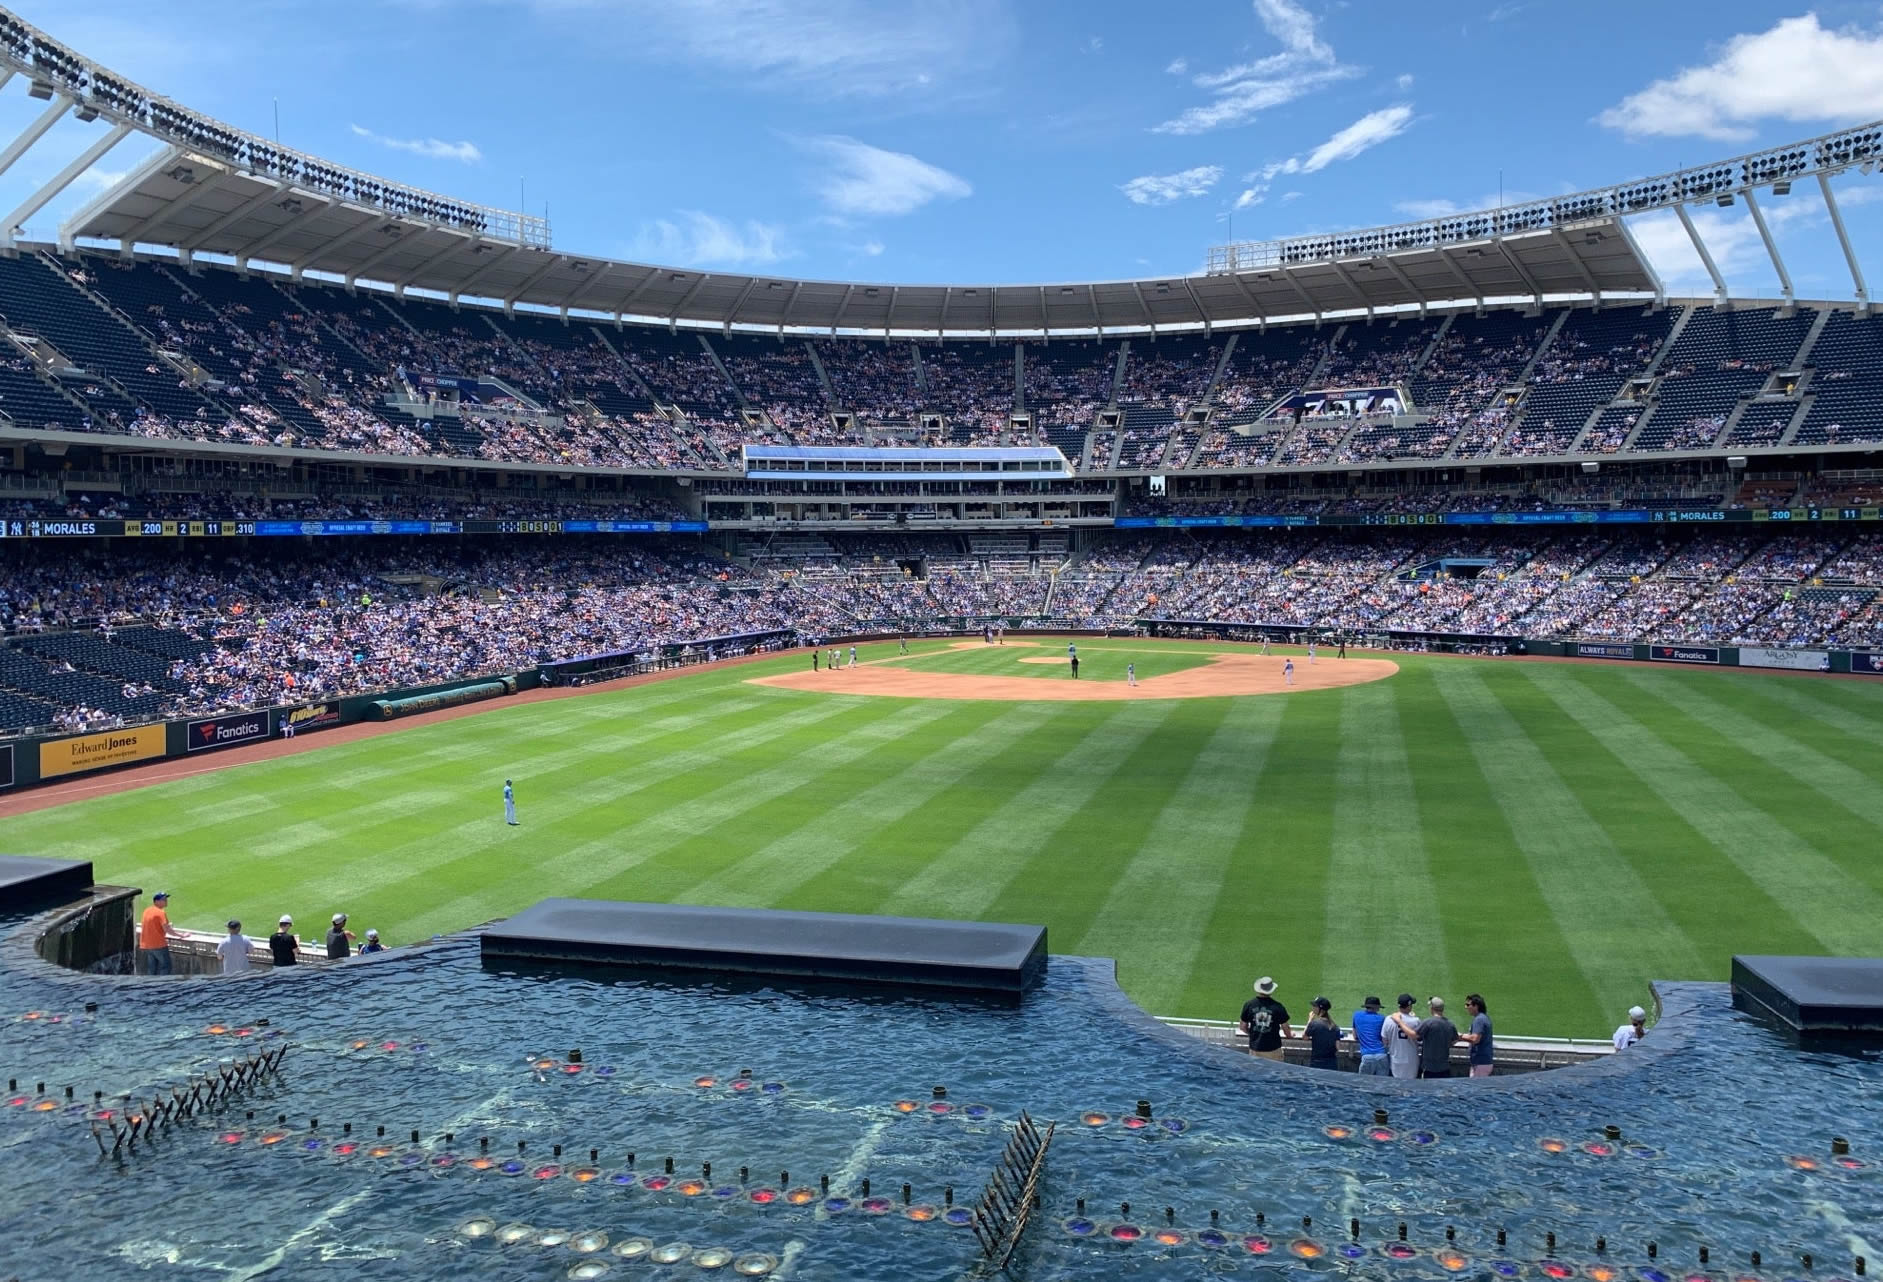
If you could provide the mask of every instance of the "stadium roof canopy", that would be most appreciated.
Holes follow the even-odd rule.
[[[452,227],[430,225],[295,188],[277,177],[244,174],[203,156],[178,150],[162,153],[79,213],[63,237],[150,244],[462,297],[679,323],[762,329],[981,334],[1208,326],[1498,299],[1657,295],[1658,283],[1615,218],[1476,242],[1423,247],[1363,260],[1308,262],[1219,274],[1138,280],[1014,285],[865,284],[711,272],[616,261],[498,240]]]
[[[1708,166],[1527,204],[1365,231],[1217,248],[1203,274],[1138,280],[1010,285],[932,285],[855,283],[718,273],[612,260],[553,249],[546,220],[460,201],[329,163],[183,108],[92,62],[0,9],[0,88],[19,78],[48,107],[0,153],[4,171],[66,114],[98,124],[102,135],[0,223],[0,248],[13,246],[28,219],[135,131],[166,144],[71,216],[58,231],[61,245],[113,243],[125,253],[142,246],[385,287],[564,312],[759,331],[963,335],[1156,331],[1488,304],[1663,299],[1662,286],[1629,235],[1623,216],[1670,208],[1679,215],[1724,300],[1727,288],[1686,210],[1687,204],[1747,202],[1790,301],[1791,285],[1754,193],[1787,194],[1793,182],[1816,176],[1863,305],[1864,286],[1827,178],[1883,157],[1883,125],[1873,124]]]

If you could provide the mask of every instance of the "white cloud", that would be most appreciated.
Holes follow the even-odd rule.
[[[1104,46],[1103,38],[1098,35],[1090,35],[1082,48],[1085,53],[1096,54],[1101,52]]]
[[[1282,51],[1256,60],[1194,77],[1192,83],[1215,94],[1212,102],[1189,109],[1155,127],[1156,132],[1185,135],[1243,123],[1267,109],[1287,103],[1330,84],[1361,74],[1361,69],[1339,63],[1332,48],[1317,34],[1314,17],[1293,0],[1253,0],[1256,16],[1270,36],[1282,45]]]
[[[818,178],[819,192],[825,203],[840,215],[858,217],[908,214],[937,199],[962,199],[972,194],[972,186],[959,176],[907,154],[878,148],[848,137],[833,135],[808,140],[806,146],[827,160],[830,168]]]
[[[1772,118],[1793,123],[1843,124],[1883,116],[1883,32],[1869,34],[1855,28],[1826,30],[1813,12],[1781,21],[1764,33],[1733,36],[1710,64],[1687,68],[1628,97],[1599,116],[1600,123],[1633,136],[1698,136],[1725,141],[1752,138],[1754,122]]]
[[[1274,179],[1279,176],[1318,172],[1333,163],[1352,159],[1404,132],[1415,118],[1412,106],[1402,104],[1372,112],[1334,134],[1305,156],[1292,156],[1282,161],[1271,162],[1244,177],[1253,185],[1238,198],[1237,209],[1260,202]]]
[[[885,251],[885,246],[882,242],[872,240],[859,247],[861,252],[864,256],[871,257],[881,256]]]
[[[932,96],[961,85],[982,93],[994,68],[1017,46],[1017,25],[1007,0],[954,0],[953,4],[885,6],[865,0],[578,0],[521,0],[537,10],[578,18],[586,40],[598,29],[630,36],[635,50],[652,56],[675,55],[767,82],[785,84],[826,97]]]
[[[468,164],[482,162],[482,152],[472,143],[467,141],[448,142],[433,138],[404,139],[385,136],[353,123],[350,127],[353,134],[381,146],[431,159],[453,160]]]
[[[1403,73],[1396,77],[1395,84],[1397,89],[1402,92],[1410,90],[1415,82],[1415,77],[1409,73]]]
[[[1298,190],[1291,190],[1282,194],[1280,198],[1284,203],[1293,201],[1300,198],[1304,193]]]
[[[1140,176],[1121,185],[1120,190],[1134,203],[1142,205],[1163,205],[1182,199],[1198,197],[1207,194],[1221,179],[1224,171],[1220,166],[1209,165],[1195,167],[1173,174]]]
[[[1165,69],[1166,73],[1175,76],[1181,76],[1187,74],[1189,67],[1187,59],[1179,57],[1172,60]]]
[[[1401,134],[1410,126],[1414,114],[1411,106],[1402,104],[1372,112],[1335,134],[1311,152],[1301,166],[1303,172],[1316,172],[1332,163],[1351,159]]]
[[[81,190],[100,191],[116,185],[129,175],[129,169],[107,170],[94,166],[82,173],[73,181],[73,187]]]
[[[639,261],[685,266],[712,267],[753,267],[771,264],[791,256],[785,245],[781,229],[752,219],[741,224],[699,211],[681,211],[672,219],[658,219],[644,223],[629,249],[629,256]]]
[[[1394,208],[1407,217],[1420,220],[1444,218],[1463,213],[1494,209],[1499,207],[1521,205],[1544,198],[1533,193],[1512,189],[1506,191],[1489,193],[1472,202],[1461,203],[1446,199],[1409,199],[1396,202]]]

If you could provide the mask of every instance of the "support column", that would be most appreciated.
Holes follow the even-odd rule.
[[[41,209],[132,132],[132,125],[119,123],[97,140],[0,222],[0,244],[11,248],[24,223]]]
[[[1674,207],[1676,215],[1687,233],[1715,287],[1716,295],[1716,305],[1725,306],[1728,297],[1727,286],[1712,257],[1689,215],[1684,203],[1676,203]]]
[[[1846,231],[1840,208],[1834,197],[1828,176],[1821,170],[1816,176],[1839,243],[1844,255],[1854,283],[1857,315],[1869,314],[1866,286],[1859,262]]]
[[[1785,308],[1789,311],[1795,302],[1793,286],[1761,208],[1749,186],[1742,194],[1777,274],[1781,286]]]
[[[73,105],[72,99],[60,95],[0,153],[0,175],[8,171]]]

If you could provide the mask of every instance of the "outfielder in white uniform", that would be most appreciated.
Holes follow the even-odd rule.
[[[516,827],[519,823],[514,798],[512,782],[506,779],[503,791],[503,800],[506,824]]]
[[[1135,672],[1135,662],[1130,662],[1127,666],[1127,683],[1129,687],[1135,688],[1137,684]]]
[[[1283,671],[1285,684],[1291,687],[1293,684],[1294,666],[1291,658],[1285,660]]]

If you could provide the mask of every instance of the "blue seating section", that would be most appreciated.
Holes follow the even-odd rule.
[[[1836,312],[1830,317],[1809,358],[1814,372],[1806,391],[1814,401],[1792,443],[1796,445],[1820,445],[1859,441],[1883,441],[1883,398],[1876,393],[1883,376],[1883,321],[1874,315],[1863,317],[1851,312]]]

